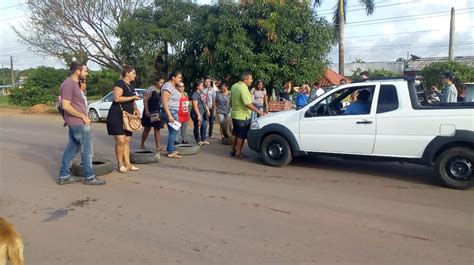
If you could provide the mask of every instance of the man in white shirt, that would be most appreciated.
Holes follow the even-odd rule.
[[[206,104],[210,111],[209,123],[209,127],[208,138],[212,139],[213,129],[213,123],[215,118],[216,106],[215,97],[216,99],[216,91],[213,86],[212,88],[211,82],[211,78],[209,77],[205,77],[204,80],[204,91],[203,91],[206,96]]]
[[[311,94],[311,98],[315,99],[316,98],[317,98],[325,93],[324,89],[322,89],[319,82],[315,82],[313,85],[313,92]]]
[[[454,84],[453,83],[454,79],[454,75],[450,72],[444,72],[442,75],[442,82],[445,87],[440,92],[437,88],[433,86],[432,90],[440,99],[441,103],[456,103],[457,101],[458,92]]]

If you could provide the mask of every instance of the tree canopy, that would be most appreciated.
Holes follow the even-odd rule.
[[[254,73],[254,78],[263,80],[268,84],[279,87],[285,79],[291,79],[298,83],[316,81],[323,75],[328,63],[326,57],[335,41],[334,29],[326,20],[316,17],[308,1],[289,0],[284,2],[278,1],[254,1],[237,4],[223,1],[213,6],[201,6],[187,1],[156,0],[152,6],[135,10],[128,19],[121,22],[117,30],[118,44],[118,52],[125,62],[137,67],[139,74],[146,81],[157,75],[165,75],[174,69],[182,70],[188,82],[206,75],[234,82],[243,71],[249,70]]]

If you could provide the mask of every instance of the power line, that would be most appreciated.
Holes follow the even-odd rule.
[[[398,6],[407,4],[411,4],[420,2],[422,0],[416,0],[409,2],[405,2],[393,4],[382,5],[380,6],[376,6],[376,8],[381,8],[385,7]],[[358,8],[354,9],[347,9],[346,12],[359,11],[366,10],[366,8]],[[329,12],[317,13],[317,15],[331,15],[333,14],[333,10],[332,12]],[[383,2],[378,2],[381,3]]]
[[[424,47],[422,46],[415,47],[405,46],[400,46],[398,47],[394,47],[390,48],[386,47],[378,49],[374,47],[375,48],[364,50],[351,50],[349,49],[345,51],[346,53],[357,54],[369,53],[380,52],[380,53],[400,50],[413,49],[419,49]],[[442,44],[444,45],[434,45],[426,46],[425,48],[429,49],[441,47],[445,47],[447,50],[447,44]],[[457,44],[454,46],[460,46],[473,45],[474,43],[474,42],[469,42],[471,43]],[[331,54],[336,54],[335,52],[331,52]]]
[[[26,48],[28,48],[28,46],[24,45],[20,45],[16,47],[4,48],[0,49],[0,53],[6,53],[11,52],[20,51]]]
[[[401,16],[389,18],[370,19],[370,20],[357,21],[348,23],[346,24],[353,24],[371,22],[380,21],[384,21],[390,19],[391,19],[410,18],[415,17],[430,15],[441,14],[445,13],[449,13],[452,11],[439,11],[437,12],[433,12],[421,14],[417,14],[411,15]],[[462,11],[468,11],[474,9],[474,8],[466,8],[462,9],[458,9],[457,11],[461,12]]]
[[[440,11],[442,12],[437,12],[421,14],[412,15],[396,17],[386,18],[375,19],[369,20],[358,21],[346,23],[346,27],[356,26],[369,25],[384,23],[389,23],[393,22],[406,21],[419,19],[423,19],[436,17],[450,15],[450,11]],[[456,12],[456,15],[463,14],[472,13],[469,11],[474,9],[474,8],[465,8],[467,9],[462,9],[458,10],[461,12]]]
[[[19,18],[22,18],[27,16],[25,15],[21,15],[23,16],[19,16],[3,19],[1,19],[0,22],[12,20]]]
[[[5,7],[0,8],[0,10],[4,10],[19,6],[22,4],[15,4],[17,5],[13,5]]]
[[[318,11],[322,11],[325,12],[327,11],[331,11],[335,9],[333,8],[329,8],[327,9],[322,9]],[[359,7],[361,5],[350,5],[349,7],[349,5],[345,8]],[[373,3],[375,4],[375,5],[386,2],[387,1],[380,1],[378,2]]]
[[[385,36],[400,35],[411,34],[420,33],[424,33],[431,32],[440,31],[439,29],[437,30],[426,30],[407,32],[400,32],[394,33],[380,34],[368,35],[364,35],[350,36],[344,38],[346,39],[354,38],[371,37],[380,37]]]
[[[381,48],[400,47],[406,47],[404,46],[416,47],[420,46],[424,47],[428,46],[429,47],[436,45],[447,45],[447,43],[443,42],[435,42],[431,43],[414,43],[400,44],[384,45],[380,45],[369,47],[352,47],[354,48],[348,47],[348,49],[359,49],[363,50],[367,49],[370,50],[376,48]],[[459,45],[474,44],[474,42],[470,41],[471,42],[459,42],[455,44]]]

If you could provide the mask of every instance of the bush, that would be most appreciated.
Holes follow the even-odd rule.
[[[392,78],[398,77],[402,76],[401,75],[391,71],[383,69],[379,70],[379,69],[372,70],[370,69],[368,71],[369,73],[369,77],[372,78],[389,78],[394,77]],[[361,74],[363,71],[362,69],[358,68],[357,70],[353,71],[353,73],[351,77],[352,80],[360,80]]]
[[[23,88],[12,89],[9,98],[9,103],[14,105],[26,107],[32,106],[38,104],[46,104],[50,105],[55,103],[57,95],[59,95],[59,90],[60,84],[68,77],[68,71],[63,69],[57,69],[50,67],[45,67],[41,66],[31,70],[28,74],[27,79],[23,87]]]
[[[11,90],[11,94],[9,96],[9,103],[14,105],[28,107],[33,106],[37,104],[45,104],[52,105],[56,102],[58,93],[57,94],[57,89],[47,89],[36,86],[24,86],[26,87]]]
[[[103,96],[108,93],[112,90],[115,83],[120,77],[120,73],[116,71],[112,70],[102,70],[98,71],[89,71],[89,74],[87,82],[87,92],[88,96]]]
[[[452,61],[448,61],[446,62],[441,62],[433,63],[423,69],[420,74],[424,77],[428,88],[434,85],[439,87],[442,86],[441,81],[441,76],[443,72],[449,71],[455,74],[455,83],[464,83],[474,81],[474,67],[469,67],[469,66]]]

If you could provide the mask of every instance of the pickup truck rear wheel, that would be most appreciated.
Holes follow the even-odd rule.
[[[278,167],[282,167],[288,165],[292,160],[292,153],[291,148],[287,140],[283,137],[277,134],[273,134],[265,137],[262,142],[260,152],[264,161],[268,165]]]
[[[459,189],[468,189],[473,186],[474,182],[474,150],[468,148],[460,147],[455,147],[447,150],[442,153],[438,158],[436,163],[439,179],[442,185],[450,188]]]

